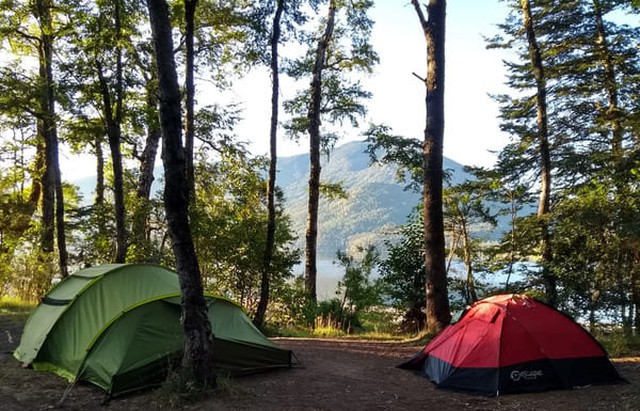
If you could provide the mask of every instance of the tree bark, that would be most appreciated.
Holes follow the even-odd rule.
[[[608,100],[608,105],[606,109],[605,117],[609,124],[611,131],[611,150],[613,159],[617,163],[621,161],[623,154],[623,138],[624,130],[622,125],[618,100],[618,83],[616,79],[616,71],[614,62],[612,61],[611,54],[607,40],[607,35],[605,25],[603,19],[603,11],[599,0],[593,0],[593,8],[596,25],[596,52],[603,68],[604,72],[604,87],[606,91]],[[614,164],[618,168],[619,164]]]
[[[542,279],[545,289],[545,298],[547,303],[552,306],[557,306],[557,283],[555,275],[551,271],[552,255],[548,217],[550,212],[551,166],[547,112],[546,89],[546,80],[543,63],[533,24],[531,9],[529,0],[520,0],[523,13],[523,21],[528,43],[531,66],[536,84],[537,126],[538,141],[540,160],[540,194],[537,215],[539,219],[541,236],[540,241],[542,273]]]
[[[444,126],[445,35],[446,0],[430,0],[427,7],[428,21],[425,17],[418,0],[411,0],[419,18],[426,39],[427,55],[426,101],[426,127],[424,133],[423,157],[424,161],[424,188],[423,192],[424,210],[425,259],[426,281],[426,320],[427,332],[431,334],[438,333],[450,323],[451,317],[448,296],[445,248],[443,208],[443,150]]]
[[[180,280],[182,313],[181,319],[185,333],[185,341],[182,365],[189,379],[202,386],[213,386],[217,382],[213,366],[213,342],[210,323],[207,314],[207,304],[203,294],[203,285],[190,229],[188,212],[189,196],[185,173],[185,153],[181,138],[181,128],[180,95],[173,52],[171,25],[168,6],[165,0],[147,0],[155,49],[160,93],[160,121],[163,137],[163,158],[165,178],[164,201],[168,226]]]
[[[462,231],[461,235],[463,240],[463,246],[464,260],[467,276],[466,282],[467,296],[467,304],[470,305],[478,300],[476,289],[474,276],[471,258],[471,242],[468,231],[467,226],[464,221],[462,224]]]
[[[636,331],[636,335],[640,335],[640,274],[638,269],[633,269],[631,275],[631,298],[630,317],[632,317],[633,323]],[[636,258],[637,262],[640,258]]]
[[[115,44],[116,57],[115,78],[115,89],[112,97],[107,79],[104,75],[105,71],[99,56],[95,59],[97,74],[99,79],[100,89],[102,95],[105,124],[111,155],[113,171],[113,183],[116,230],[116,252],[114,258],[114,263],[125,263],[127,251],[127,241],[124,196],[124,182],[121,147],[121,130],[123,107],[123,99],[124,87],[122,57],[122,48],[121,44]],[[121,0],[115,0],[115,6],[114,21],[117,39],[121,39]]]
[[[105,198],[104,191],[105,193],[104,170],[104,155],[102,145],[102,141],[101,137],[96,137],[95,142],[96,168],[96,182],[94,202],[95,206],[103,206]]]
[[[42,185],[42,179],[44,174],[45,162],[45,152],[44,141],[41,134],[38,132],[37,137],[38,135],[36,146],[36,153],[33,167],[31,174],[32,184],[28,199],[28,202],[30,206],[30,215],[33,215],[38,206],[38,203],[41,197],[43,188]]]
[[[144,149],[140,157],[140,172],[137,185],[136,196],[139,203],[133,218],[131,234],[133,243],[139,248],[144,248],[145,244],[149,241],[148,230],[150,207],[149,203],[151,195],[152,185],[155,179],[154,175],[155,163],[161,135],[160,126],[158,120],[158,91],[155,59],[153,60],[152,67],[152,72],[146,82],[147,135]]]
[[[54,38],[51,12],[53,5],[52,0],[38,0],[36,4],[36,11],[40,27],[39,59],[40,63],[39,71],[43,92],[41,96],[41,119],[38,124],[45,143],[45,172],[43,192],[43,212],[44,232],[42,250],[48,252],[54,252],[54,230],[58,246],[60,275],[65,278],[68,274],[68,255],[66,247],[64,216],[64,200],[59,163],[59,146],[56,123],[55,106],[55,95],[53,75],[53,46]]]
[[[273,257],[275,244],[276,222],[275,186],[277,171],[277,133],[279,106],[279,67],[278,47],[280,39],[280,23],[284,7],[284,0],[278,0],[276,9],[273,20],[271,42],[271,62],[272,84],[271,109],[270,138],[270,160],[267,183],[267,206],[268,212],[267,231],[261,280],[260,300],[257,307],[253,322],[256,326],[261,327],[265,318],[270,296],[270,284],[271,264]]]
[[[39,59],[39,78],[42,90],[39,94],[39,117],[37,123],[37,132],[44,144],[44,167],[42,179],[42,223],[41,250],[46,253],[54,252],[55,224],[55,178],[53,169],[52,140],[51,132],[55,124],[52,116],[49,98],[49,90],[52,86],[51,82],[52,78],[51,60],[52,52],[51,48],[52,40],[47,38],[50,32],[50,8],[47,0],[38,0],[36,4],[36,12],[40,27],[41,36],[38,49]]]
[[[309,301],[315,304],[317,300],[316,284],[317,280],[317,232],[320,186],[321,165],[320,160],[321,136],[320,132],[322,95],[322,75],[325,65],[327,49],[333,35],[336,7],[336,0],[330,0],[325,30],[317,45],[311,85],[311,100],[309,110],[307,115],[309,120],[310,152],[310,159],[309,190],[306,233],[305,262],[305,288]]]
[[[195,25],[194,18],[198,0],[185,0],[185,34],[186,56],[185,79],[186,103],[185,134],[185,144],[186,158],[185,167],[187,184],[189,191],[189,197],[192,202],[195,198],[194,148],[194,141],[195,135],[194,124],[195,111],[194,59],[194,35]]]

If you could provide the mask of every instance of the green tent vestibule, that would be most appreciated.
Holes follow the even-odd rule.
[[[171,362],[181,357],[184,339],[180,318],[181,313],[179,280],[177,273],[159,266],[143,264],[108,264],[81,270],[65,279],[50,290],[28,319],[14,357],[25,365],[30,365],[36,370],[50,371],[71,381],[87,381],[103,389],[110,396],[116,396],[160,384],[165,380]],[[221,372],[234,375],[292,366],[293,351],[281,348],[268,339],[254,326],[241,307],[226,298],[207,296],[208,314],[214,337],[214,366]]]

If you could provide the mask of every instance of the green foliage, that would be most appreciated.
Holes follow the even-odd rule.
[[[454,290],[459,291],[463,298],[465,304],[471,304],[477,300],[479,288],[475,276],[476,272],[481,271],[480,267],[484,256],[484,249],[488,248],[485,241],[477,237],[480,230],[491,231],[497,224],[496,217],[484,200],[486,191],[484,185],[471,181],[467,181],[452,187],[448,187],[443,190],[444,215],[445,229],[451,238],[449,247],[450,259],[455,255],[464,262],[465,272],[463,281],[458,281],[459,287],[453,287]],[[450,282],[451,285],[457,282]]]
[[[371,93],[363,89],[360,82],[353,80],[353,74],[360,72],[371,73],[379,59],[369,42],[373,22],[368,18],[367,14],[373,3],[369,1],[358,1],[360,2],[337,3],[335,25],[332,38],[327,41],[326,61],[322,61],[321,111],[319,115],[323,124],[341,124],[346,121],[357,127],[359,118],[365,115],[367,111],[363,101],[371,97]],[[292,119],[284,126],[291,138],[297,139],[310,130],[311,120],[309,110],[311,106],[311,90],[301,90],[294,98],[284,102],[284,110],[292,115]],[[298,80],[313,76],[315,71],[316,47],[327,22],[322,21],[317,27],[318,34],[307,34],[303,36],[308,46],[305,55],[288,63],[284,71],[291,77]],[[323,125],[323,135],[320,144],[328,152],[337,138],[336,132]]]
[[[371,307],[359,314],[359,319],[361,324],[362,334],[378,339],[398,338],[398,334],[402,335],[399,325],[398,319],[402,317],[402,313],[397,310],[390,307],[380,305],[378,306]]]
[[[358,261],[352,256],[340,251],[337,252],[338,263],[344,268],[345,272],[342,278],[338,283],[337,295],[342,297],[332,299],[328,301],[323,301],[318,304],[316,325],[327,326],[340,329],[348,333],[361,328],[360,315],[369,308],[380,305],[382,301],[382,282],[372,281],[370,277],[379,260],[379,255],[373,247],[364,248],[360,247],[358,251],[361,256]]]
[[[345,190],[342,182],[338,183],[325,183],[320,184],[320,190],[321,194],[325,196],[328,200],[341,199],[345,200],[348,199],[348,194]]]
[[[54,275],[57,271],[57,265],[51,253],[45,253],[36,248],[31,250],[29,253],[22,252],[16,255],[7,267],[10,273],[3,281],[2,295],[7,296],[11,296],[23,301],[32,302],[38,302],[51,287],[54,279]]]
[[[356,315],[363,310],[381,303],[381,291],[380,284],[376,281],[371,279],[371,275],[379,263],[379,254],[372,245],[367,247],[358,247],[357,252],[359,259],[357,260],[353,255],[349,255],[339,250],[336,255],[339,264],[344,268],[345,272],[342,279],[338,283],[337,295],[342,295],[343,306],[350,312]]]
[[[296,276],[298,277],[277,283],[276,287],[272,289],[266,327],[266,330],[271,330],[272,335],[281,335],[284,331],[288,336],[292,332],[296,333],[300,332],[305,335],[308,329],[312,326],[317,313],[318,306],[308,300],[304,285],[304,276]]]
[[[361,325],[357,315],[344,307],[342,301],[337,298],[325,301],[319,301],[313,329],[315,334],[327,335],[329,333],[341,334],[342,333],[352,333],[355,329],[359,329]]]
[[[166,243],[166,227],[164,219],[163,201],[157,197],[147,200],[143,200],[137,197],[129,196],[126,201],[128,211],[127,216],[131,222],[142,209],[148,214],[145,233],[140,236],[143,241],[131,242],[127,249],[126,262],[144,262],[171,266],[173,259],[170,248]]]
[[[421,209],[411,215],[408,222],[400,228],[400,241],[388,244],[388,257],[380,263],[380,273],[384,286],[385,293],[393,306],[403,313],[402,330],[418,332],[424,327],[425,315],[422,311],[426,304],[425,290],[426,288],[423,222]]]
[[[508,48],[516,54],[515,60],[506,62],[507,84],[513,90],[508,94],[494,96],[501,107],[501,129],[509,133],[511,141],[500,153],[491,180],[496,183],[497,199],[505,204],[505,214],[511,215],[511,229],[496,251],[495,264],[511,272],[516,263],[526,260],[543,263],[541,272],[548,276],[532,275],[526,287],[534,291],[550,278],[557,282],[561,307],[572,314],[587,317],[592,324],[603,314],[629,324],[633,319],[633,306],[638,307],[637,263],[632,256],[638,253],[638,232],[635,221],[637,214],[637,179],[633,172],[637,159],[636,146],[638,101],[635,97],[639,92],[637,77],[640,72],[640,53],[636,47],[640,34],[637,28],[618,23],[612,17],[617,13],[632,13],[623,2],[572,1],[531,2],[533,25],[541,52],[545,86],[551,167],[551,208],[542,221],[536,217],[518,217],[519,206],[527,203],[539,191],[540,154],[535,94],[536,88],[528,50],[528,40],[522,27],[522,11],[520,2],[510,2],[511,14],[500,27],[504,34],[489,41],[489,48]],[[551,255],[540,249],[542,235],[541,224],[549,227]]]
[[[79,246],[79,252],[77,256],[78,262],[84,265],[94,265],[106,261],[112,261],[115,251],[115,245],[113,241],[115,234],[115,225],[113,219],[113,214],[112,205],[107,203],[68,209],[70,219],[68,227],[75,237],[74,243]],[[72,257],[72,261],[77,258]]]
[[[267,216],[265,201],[265,183],[261,175],[263,161],[259,159],[250,159],[237,152],[224,152],[220,161],[214,164],[200,163],[197,170],[198,179],[195,205],[191,209],[193,234],[202,274],[208,291],[227,296],[239,302],[251,313],[256,307],[259,297],[262,262],[266,238]],[[291,248],[290,244],[293,239],[289,226],[289,221],[279,206],[277,213],[276,245],[272,263],[272,287],[274,291],[279,290],[290,276],[290,271],[293,265],[298,262],[299,252]]]
[[[408,182],[407,188],[411,189],[418,192],[422,191],[424,175],[422,142],[417,139],[409,138],[390,134],[391,132],[390,128],[385,125],[374,125],[372,124],[364,134],[366,137],[367,147],[366,151],[369,156],[372,163],[393,164],[398,166],[396,173],[396,180],[402,183]]]
[[[629,287],[638,271],[637,262],[637,242],[640,237],[640,226],[637,221],[638,195],[627,196],[609,191],[608,187],[601,185],[593,185],[578,193],[575,197],[562,201],[556,209],[556,222],[554,230],[554,253],[563,257],[555,261],[554,268],[563,285],[564,299],[566,306],[578,313],[587,316],[593,324],[596,320],[594,316],[597,310],[615,314],[621,306],[628,306],[632,304]]]
[[[610,357],[637,356],[640,354],[640,335],[632,335],[619,328],[613,328],[605,326],[598,326],[590,329],[591,334],[602,344]]]

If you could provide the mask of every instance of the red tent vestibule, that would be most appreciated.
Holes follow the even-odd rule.
[[[439,387],[469,391],[489,395],[557,389],[565,389],[592,384],[609,383],[624,381],[611,363],[605,350],[588,332],[568,316],[541,302],[523,295],[497,295],[477,302],[467,309],[458,322],[446,328],[432,340],[413,358],[400,365],[401,368],[418,370]]]

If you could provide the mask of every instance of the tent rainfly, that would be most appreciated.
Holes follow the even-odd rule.
[[[166,377],[170,363],[181,357],[184,339],[181,324],[180,290],[177,273],[158,266],[142,264],[109,264],[84,269],[66,278],[49,291],[28,319],[14,357],[24,364],[60,375],[70,381],[87,381],[104,390],[108,396],[115,396],[160,384]],[[234,374],[249,373],[292,365],[292,352],[279,347],[269,340],[253,325],[240,306],[224,298],[207,296],[208,314],[214,337],[214,365],[219,371]]]
[[[623,381],[609,359],[605,350],[587,331],[568,316],[541,302],[523,295],[497,295],[477,302],[467,309],[457,323],[447,327],[411,359],[401,364],[400,368],[417,370],[439,387],[472,392],[488,395],[556,389],[566,389],[593,384],[611,383]]]

